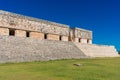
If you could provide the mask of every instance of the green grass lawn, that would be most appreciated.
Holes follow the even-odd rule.
[[[10,63],[0,64],[0,80],[120,80],[120,58],[97,58],[95,59],[88,59],[70,60],[59,60],[55,61],[41,62],[35,62],[17,63]],[[80,64],[82,64],[82,66],[74,66],[75,63]]]

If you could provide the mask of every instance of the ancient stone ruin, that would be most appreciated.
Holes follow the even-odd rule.
[[[0,62],[17,62],[32,61],[36,61],[62,59],[67,59],[76,58],[74,59],[93,57],[115,57],[119,55],[114,47],[115,46],[98,45],[92,44],[92,31],[87,30],[75,27],[76,28],[72,29],[67,25],[57,23],[39,19],[34,18],[20,15],[18,14],[13,13],[0,10],[0,44],[1,42],[0,49]]]

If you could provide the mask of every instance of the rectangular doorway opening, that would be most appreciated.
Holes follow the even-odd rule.
[[[62,36],[60,34],[59,38],[60,42],[62,40]]]
[[[30,32],[26,31],[26,37],[30,37]]]
[[[47,39],[47,34],[44,34],[44,39]]]
[[[79,42],[81,43],[81,38],[79,38]]]
[[[9,29],[9,36],[15,36],[15,29]]]

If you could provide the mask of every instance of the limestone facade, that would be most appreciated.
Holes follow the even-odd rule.
[[[27,37],[35,38],[42,39],[40,40],[44,39],[44,34],[39,32],[28,32]]]
[[[28,37],[42,39],[54,40],[63,41],[68,41],[77,42],[85,44],[92,44],[92,31],[87,30],[75,27],[74,29],[69,29],[71,28],[67,25],[57,23],[44,20],[34,18],[20,15],[13,13],[0,10],[0,35],[6,35],[22,37]]]
[[[15,36],[22,37],[26,37],[26,32],[23,30],[15,30]]]
[[[59,35],[47,34],[47,35],[46,39],[51,40],[59,40]]]
[[[76,28],[72,29],[67,25],[65,25],[57,23],[29,17],[16,14],[0,10],[0,44],[1,42],[0,49],[0,63],[11,62],[17,62],[36,61],[42,61],[60,59],[78,59],[82,58],[101,57],[117,57],[119,56],[114,46],[110,46],[96,45],[92,44],[92,31],[87,30],[75,27]]]
[[[0,35],[9,35],[9,29],[7,28],[0,28]]]

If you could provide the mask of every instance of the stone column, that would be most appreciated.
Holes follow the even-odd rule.
[[[0,35],[9,35],[9,29],[7,28],[0,28]]]
[[[85,39],[81,38],[81,42],[79,43],[87,44],[87,39]]]
[[[26,37],[26,31],[22,30],[15,30],[15,36],[22,37]]]
[[[79,42],[79,38],[75,38],[75,42]]]
[[[68,41],[68,36],[61,36],[61,40],[64,41]]]
[[[59,35],[49,34],[47,34],[47,39],[50,40],[59,40]]]
[[[88,41],[88,44],[92,44],[92,40],[90,38]]]
[[[34,32],[30,32],[30,36],[31,38],[44,39],[44,33]]]

